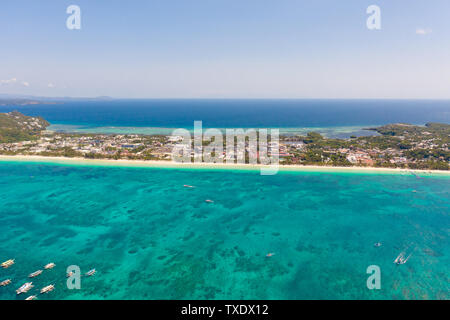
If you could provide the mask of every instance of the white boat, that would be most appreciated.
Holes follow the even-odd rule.
[[[31,278],[37,277],[38,275],[42,274],[43,271],[41,270],[37,270],[39,271],[36,271],[30,274],[28,277]]]
[[[15,263],[15,260],[14,259],[10,259],[6,261],[1,264],[1,267],[5,269],[10,267],[11,266]]]
[[[34,287],[32,284],[32,282],[28,282],[26,283],[16,290],[17,295],[19,295],[19,294],[28,292],[30,289]]]
[[[11,283],[11,279],[7,279],[5,280],[1,282],[0,281],[0,286],[6,286],[10,284]]]
[[[86,273],[86,276],[92,276],[96,273],[96,269],[95,268],[91,270]]]
[[[406,258],[402,257],[399,262],[399,264],[404,264],[408,261],[412,254],[412,253]]]
[[[28,300],[26,301],[31,300],[35,300],[37,297],[34,295],[32,295],[28,297],[24,300]]]
[[[45,268],[43,269],[51,269],[55,267],[55,263],[51,262],[53,263],[49,263],[43,267]]]
[[[40,290],[40,292],[41,294],[48,293],[54,290],[55,286],[54,288],[54,285],[49,285],[45,287]]]
[[[404,257],[404,253],[402,253],[404,252],[400,253],[394,261],[395,264],[400,264],[400,262]]]

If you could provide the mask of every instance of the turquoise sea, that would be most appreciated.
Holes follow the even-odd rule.
[[[15,258],[16,264],[7,269],[0,269],[0,281],[11,277],[13,284],[0,288],[0,299],[24,299],[26,295],[16,296],[15,290],[27,280],[27,275],[52,261],[57,265],[33,280],[34,287],[28,295],[51,283],[57,288],[47,295],[38,295],[38,299],[449,299],[450,251],[449,235],[450,219],[450,176],[428,175],[418,178],[408,173],[400,174],[316,172],[281,172],[274,176],[262,176],[255,170],[140,168],[109,167],[1,161],[0,166],[0,261]],[[98,272],[92,277],[82,277],[81,290],[67,290],[65,272],[68,265],[78,265],[83,273],[94,267]],[[381,290],[369,290],[366,286],[368,265],[378,265],[381,269]],[[392,262],[401,251],[413,254],[406,264],[398,266]],[[374,247],[374,242],[382,242],[382,247]],[[185,183],[196,188],[184,188]]]

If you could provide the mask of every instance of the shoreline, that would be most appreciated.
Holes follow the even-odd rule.
[[[269,168],[272,166],[257,164],[237,164],[215,163],[180,163],[164,160],[128,160],[122,159],[118,160],[106,159],[89,159],[78,157],[71,158],[67,157],[58,157],[30,155],[16,155],[12,156],[4,155],[0,155],[0,162],[4,161],[27,162],[43,162],[61,164],[86,165],[93,165],[119,167],[160,168],[175,168],[198,169],[224,169],[228,170],[232,169],[241,170],[259,170],[263,168]],[[450,171],[438,170],[407,169],[397,168],[359,167],[356,166],[346,167],[309,165],[278,165],[279,171],[318,172],[379,173],[404,174],[418,173],[430,175],[439,175],[450,176]]]
[[[54,123],[47,127],[47,131],[51,131],[55,133],[80,134],[97,134],[101,135],[118,134],[158,135],[172,135],[173,131],[179,127],[166,127],[144,126],[112,126],[108,125],[102,126],[92,126],[80,124],[62,124]],[[266,126],[265,129],[279,129],[282,135],[307,134],[307,132],[316,131],[327,137],[332,137],[339,133],[344,134],[349,137],[354,134],[358,134],[358,132],[365,132],[360,136],[368,136],[381,135],[374,131],[369,129],[383,125],[367,125],[330,126],[324,126],[308,127],[304,126],[294,127],[274,127]],[[183,127],[190,132],[193,133],[194,129],[193,127]],[[228,127],[216,128],[224,133]],[[246,127],[243,129],[262,129],[257,127]],[[208,127],[203,127],[203,129],[208,129]]]

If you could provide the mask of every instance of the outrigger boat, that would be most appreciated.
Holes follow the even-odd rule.
[[[40,292],[41,294],[48,293],[54,290],[55,286],[54,288],[54,285],[49,285],[45,287],[40,290]]]
[[[205,199],[205,202],[210,203],[214,203],[214,201],[212,200],[207,199],[206,201]]]
[[[401,259],[404,257],[404,253],[403,252],[399,254],[394,261],[395,264],[400,264]]]
[[[53,263],[50,263],[44,266],[44,269],[51,269],[55,267],[55,263],[51,262]]]
[[[408,261],[412,254],[412,253],[406,258],[402,257],[399,262],[399,264],[404,264]]]
[[[37,277],[38,275],[42,274],[43,271],[41,270],[37,270],[39,271],[36,271],[30,274],[28,277],[31,278]]]
[[[19,294],[28,292],[30,289],[34,287],[32,284],[32,282],[27,282],[18,289],[17,288],[16,292],[18,296]]]
[[[15,263],[15,260],[14,259],[10,259],[6,261],[1,264],[1,267],[5,269],[10,267],[11,266]]]
[[[34,295],[28,297],[24,300],[35,300],[37,297]]]
[[[11,279],[6,279],[8,280],[3,280],[5,281],[0,282],[0,286],[6,286],[10,284],[11,283]]]
[[[412,253],[407,257],[405,258],[403,251],[402,253],[400,253],[398,257],[394,260],[394,263],[398,265],[404,264],[408,261],[412,254]]]
[[[86,273],[86,276],[92,276],[96,273],[96,269],[95,268],[91,270]]]

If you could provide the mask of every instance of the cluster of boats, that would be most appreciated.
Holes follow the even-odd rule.
[[[29,291],[34,287],[33,282],[27,282],[21,286],[16,290],[16,294],[19,295],[23,293],[27,293]],[[43,294],[49,293],[55,289],[55,285],[51,284],[44,287],[40,290],[40,293]],[[10,259],[0,264],[1,267],[5,269],[11,267],[15,263],[15,259]],[[44,271],[40,269],[28,275],[28,278],[34,278],[42,274]],[[6,279],[0,283],[0,287],[4,287],[12,283],[12,279]],[[44,270],[48,270],[52,269],[57,265],[52,262],[47,264],[43,268]],[[88,276],[92,276],[96,273],[96,269],[91,269],[84,275]],[[34,300],[38,297],[35,295],[31,295],[24,300]],[[67,277],[73,276],[73,272],[68,272]]]
[[[17,295],[19,295],[23,293],[26,293],[34,287],[33,283],[32,282],[28,282],[24,284],[21,287],[16,290]],[[40,291],[40,293],[43,294],[48,293],[54,290],[55,289],[55,285],[53,284],[43,287]],[[35,297],[37,296],[33,295],[28,297],[24,300],[33,300],[37,298]]]
[[[19,295],[23,293],[26,293],[34,287],[33,282],[27,282],[21,286],[16,290],[16,294]],[[52,285],[48,285],[42,288],[40,291],[41,294],[48,293],[54,290],[55,286],[53,283]],[[15,262],[14,258],[1,263],[1,267],[5,269],[11,267]],[[38,270],[28,275],[29,278],[34,278],[42,274],[44,270]],[[0,286],[4,287],[12,283],[12,279],[7,279],[1,282],[0,281]],[[52,262],[45,265],[43,269],[47,270],[53,269],[56,265]],[[36,299],[36,295],[31,295],[24,300],[32,300]]]

